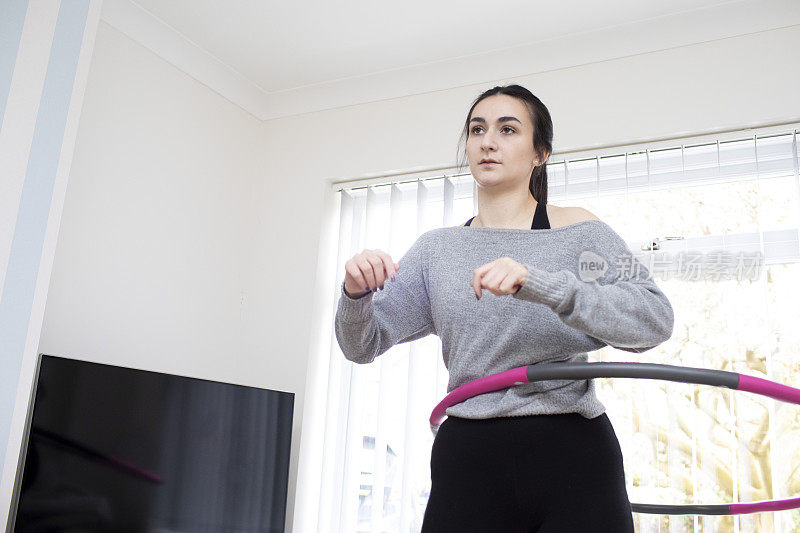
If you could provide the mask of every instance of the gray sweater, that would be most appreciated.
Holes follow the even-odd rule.
[[[335,322],[335,334],[345,358],[360,364],[369,363],[395,345],[435,334],[441,339],[444,364],[449,372],[448,392],[469,381],[513,368],[544,362],[587,362],[588,352],[608,345],[638,354],[671,338],[674,320],[672,305],[650,277],[648,269],[636,259],[623,239],[604,221],[588,220],[553,229],[522,229],[458,226],[436,228],[421,234],[400,260],[395,281],[387,280],[382,290],[356,298],[347,297],[342,282]],[[595,396],[594,380],[551,380],[524,384],[477,396],[447,409],[446,415],[479,419],[493,417],[576,412],[589,419],[601,415],[606,408]],[[514,294],[498,296],[483,288],[478,300],[470,284],[475,268],[502,257],[509,257],[528,268],[525,284]]]

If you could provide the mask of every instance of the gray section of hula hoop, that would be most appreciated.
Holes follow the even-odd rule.
[[[656,379],[687,383],[693,383],[737,389],[739,382],[739,373],[710,369],[686,367],[648,363],[542,363],[528,366],[526,372],[528,381],[556,379],[587,379],[599,377],[617,378],[618,377]]]
[[[632,512],[638,513],[653,514],[688,515],[730,515],[730,505],[725,504],[709,505],[675,505],[651,504],[631,503]]]

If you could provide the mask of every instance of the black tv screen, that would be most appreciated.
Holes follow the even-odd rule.
[[[283,532],[285,524],[294,394],[40,354],[9,523],[14,531],[149,532]]]

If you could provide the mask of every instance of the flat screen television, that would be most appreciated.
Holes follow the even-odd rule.
[[[290,393],[39,354],[35,381],[8,523],[10,531],[119,532],[284,532],[285,524],[294,394]]]

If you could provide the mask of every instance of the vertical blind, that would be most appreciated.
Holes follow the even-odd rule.
[[[395,346],[367,366],[346,361],[332,333],[329,353],[323,461],[319,492],[318,531],[419,531],[430,482],[428,469],[433,438],[426,421],[431,409],[447,392],[447,372],[442,362],[440,341],[434,336]],[[800,206],[800,192],[797,129],[786,127],[717,135],[584,152],[561,158],[555,153],[548,163],[548,202],[646,192],[732,182],[791,178],[795,205]],[[477,212],[477,187],[470,173],[424,172],[398,178],[335,186],[341,194],[335,299],[337,304],[346,260],[366,248],[386,251],[396,263],[421,233],[433,228],[462,224]],[[765,264],[800,261],[797,224],[779,227],[761,227],[755,232],[721,235],[703,235],[662,242],[661,251],[720,249],[761,253]],[[647,248],[648,240],[626,240],[638,259],[646,265],[654,252]]]

